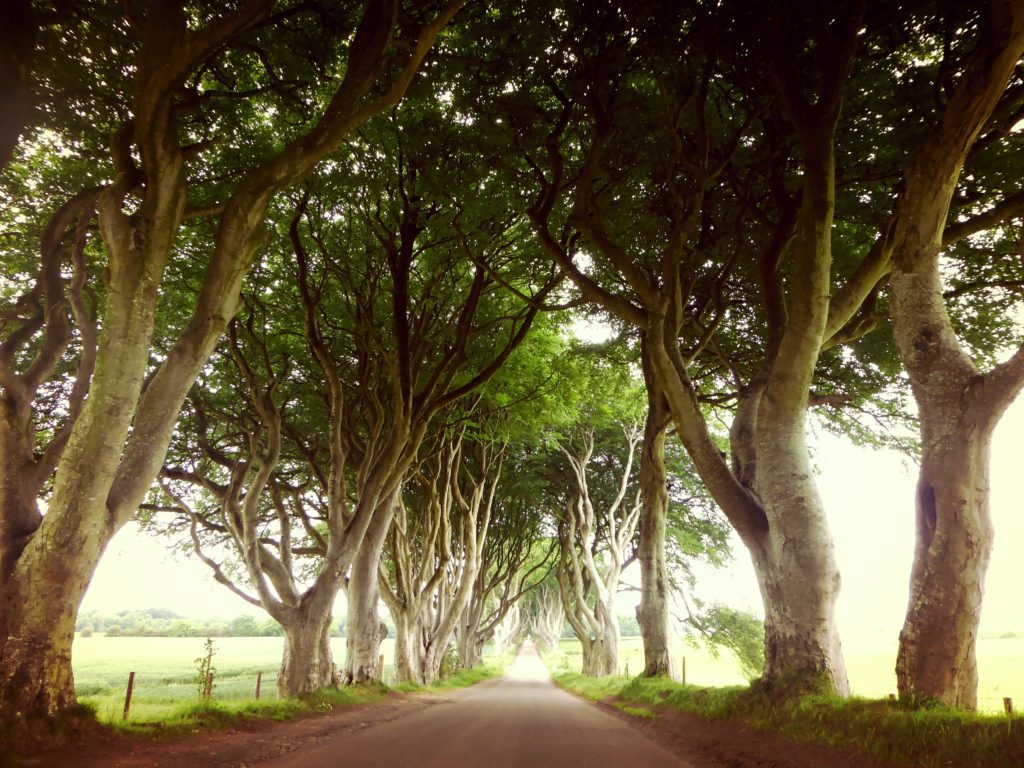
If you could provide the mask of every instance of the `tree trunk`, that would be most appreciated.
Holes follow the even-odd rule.
[[[460,669],[473,669],[483,665],[483,652],[486,640],[479,636],[474,632],[465,639],[460,636],[457,648],[458,660],[458,665]]]
[[[394,506],[390,497],[375,514],[352,564],[347,590],[348,603],[346,657],[344,677],[346,684],[361,684],[372,683],[381,677],[383,670],[378,669],[381,644],[388,634],[387,626],[381,620],[378,607],[381,599],[378,584],[378,570],[384,543],[394,512]]]
[[[285,644],[282,664],[278,679],[278,691],[281,698],[310,696],[325,687],[337,687],[338,679],[330,648],[331,615],[298,612],[296,620],[284,626],[285,634]]]
[[[423,685],[424,681],[421,674],[420,643],[418,623],[408,615],[402,612],[392,612],[396,627],[395,652],[395,669],[394,684],[409,683]]]
[[[443,644],[436,641],[423,648],[419,659],[420,663],[419,675],[423,685],[431,685],[437,682],[440,678],[441,669],[448,646],[447,641]]]
[[[840,696],[849,696],[849,684],[835,614],[841,581],[824,507],[817,490],[804,437],[804,420],[775,407],[769,400],[771,393],[770,387],[758,409],[756,489],[771,523],[769,528],[760,538],[752,557],[765,603],[765,627],[766,635],[764,676],[772,681],[793,672],[825,676]]]
[[[483,648],[486,640],[479,633],[480,614],[482,609],[482,605],[477,605],[475,601],[471,601],[462,612],[456,633],[457,642],[456,642],[458,665],[460,669],[472,669],[483,664]]]
[[[635,611],[642,637],[645,663],[643,673],[647,677],[662,675],[673,676],[673,659],[671,649],[669,627],[669,585],[665,554],[668,499],[667,476],[664,460],[666,429],[669,422],[668,407],[654,382],[646,349],[643,357],[648,406],[640,466],[642,504],[640,520],[638,557],[641,573],[641,600]]]
[[[617,621],[613,627],[607,627],[603,633],[594,638],[583,661],[583,674],[595,677],[601,677],[618,674],[618,659],[619,635]]]
[[[38,474],[33,459],[34,442],[29,432],[31,417],[27,414],[20,414],[10,398],[3,396],[0,400],[0,595],[2,595],[7,581],[14,571],[15,565],[30,537],[38,529],[41,519],[37,503],[39,483],[32,480]],[[3,615],[0,615],[0,633],[2,633]]]
[[[916,496],[917,535],[908,611],[901,635],[896,670],[900,696],[936,698],[951,706],[973,709],[976,705],[977,671],[975,649],[985,576],[993,539],[988,507],[988,456],[992,430],[1024,384],[1024,348],[986,374],[981,373],[960,343],[944,302],[940,255],[951,202],[970,149],[998,103],[1024,50],[1024,4],[992,2],[975,48],[940,120],[908,164],[895,227],[890,311],[897,348],[908,373],[920,416],[922,457]]]
[[[976,423],[963,424],[956,413],[940,414],[929,409],[928,418],[921,421],[931,438],[919,474],[916,504],[917,526],[909,605],[900,640],[896,669],[898,689],[902,695],[940,699],[953,707],[975,709],[978,677],[975,649],[982,605],[984,579],[994,538],[988,505],[988,457],[991,431]]]
[[[78,606],[86,590],[100,555],[99,551],[88,552],[69,550],[33,551],[18,563],[18,573],[29,573],[31,578],[15,578],[8,582],[2,603],[3,633],[0,638],[0,720],[14,723],[36,717],[52,717],[76,704],[71,661],[71,651]]]

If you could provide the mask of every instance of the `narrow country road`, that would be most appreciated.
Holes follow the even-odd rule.
[[[580,765],[589,768],[694,768],[619,720],[555,687],[532,646],[524,647],[504,678],[467,689],[452,700],[358,732],[340,733],[281,758],[260,763],[260,768],[336,768],[343,766],[373,768],[569,768]]]

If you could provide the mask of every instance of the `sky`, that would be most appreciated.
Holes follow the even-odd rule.
[[[845,645],[873,644],[879,640],[894,642],[901,626],[907,600],[914,541],[914,490],[916,470],[906,457],[893,451],[856,447],[847,440],[823,432],[810,436],[820,474],[817,481],[827,510],[843,581],[838,607],[838,620]],[[168,550],[173,541],[141,534],[132,523],[116,536],[98,568],[81,609],[113,612],[126,609],[163,608],[191,618],[230,618],[243,614],[266,616],[216,583],[203,563]],[[1020,598],[1020,554],[1024,546],[1024,486],[1019,481],[1024,444],[1024,399],[1019,399],[1007,412],[996,431],[992,447],[991,508],[996,532],[995,548],[988,573],[981,636],[1013,631],[1024,634],[1024,602]],[[734,542],[735,559],[725,569],[699,569],[698,596],[708,601],[718,601],[760,613],[760,600],[752,567],[742,544]]]

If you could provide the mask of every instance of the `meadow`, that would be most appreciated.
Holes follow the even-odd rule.
[[[183,706],[198,703],[197,666],[196,659],[203,654],[204,638],[137,637],[106,637],[95,635],[75,638],[73,658],[76,686],[81,702],[95,708],[99,719],[104,722],[121,722],[129,672],[136,672],[130,715],[133,723],[160,722]],[[257,673],[262,672],[261,698],[268,706],[278,701],[276,680],[283,649],[283,637],[226,637],[214,639],[215,651],[212,664],[215,669],[213,699],[219,704],[253,704]],[[382,649],[385,656],[384,681],[388,682],[393,672],[393,640],[386,640]],[[341,664],[345,655],[345,638],[333,638],[331,642],[335,663]]]
[[[198,702],[196,659],[203,653],[203,638],[163,638],[105,637],[96,635],[76,638],[73,657],[77,690],[82,702],[95,708],[100,721],[121,722],[128,672],[136,673],[130,720],[135,723],[159,722],[181,707]],[[252,706],[257,673],[262,672],[261,701],[269,705],[277,702],[276,678],[282,651],[282,637],[255,637],[251,638],[216,638],[213,665],[216,669],[214,699],[217,703]],[[1019,708],[1024,708],[1024,638],[986,638],[978,642],[980,676],[979,709],[983,712],[1002,712],[1002,697],[1013,696]],[[879,640],[848,646],[846,656],[854,695],[877,699],[895,691],[895,642]],[[695,648],[680,642],[676,650],[677,658],[685,657],[688,684],[713,687],[745,684],[745,679],[731,654],[724,652],[715,657],[704,648]],[[623,638],[619,671],[635,676],[643,669],[643,656],[640,638]],[[566,640],[561,643],[562,656],[552,671],[579,671],[581,664],[579,642]],[[389,682],[393,671],[393,640],[386,640],[381,652],[385,655],[384,681]],[[337,637],[331,641],[336,664],[344,660],[345,640]]]
[[[1013,697],[1017,710],[1024,710],[1024,637],[1009,638],[982,638],[978,643],[979,677],[979,711],[985,713],[1003,712],[1003,696]],[[896,692],[895,672],[896,640],[885,638],[866,638],[847,645],[845,654],[852,691],[855,696],[878,699]],[[746,684],[746,680],[731,653],[723,652],[716,657],[703,647],[697,649],[681,641],[676,646],[677,658],[686,657],[686,683],[697,686],[716,687]],[[643,653],[641,639],[637,638],[623,638],[620,650],[620,673],[635,676],[643,669]],[[581,649],[577,640],[563,640],[560,645],[564,656],[562,661],[556,662],[554,671],[581,671]]]

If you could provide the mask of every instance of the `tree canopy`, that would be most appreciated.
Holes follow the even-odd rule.
[[[300,695],[338,682],[327,641],[338,591],[349,595],[347,682],[375,679],[382,597],[394,617],[408,679],[431,680],[450,641],[468,666],[487,641],[519,621],[549,635],[562,610],[583,643],[591,672],[615,671],[615,591],[624,567],[637,560],[645,586],[638,615],[649,674],[672,673],[666,640],[671,593],[688,595],[692,628],[736,652],[769,683],[797,675],[848,691],[841,639],[833,615],[841,581],[806,439],[810,419],[863,444],[890,444],[921,458],[915,574],[899,660],[900,692],[972,708],[976,675],[973,646],[991,534],[987,510],[987,450],[992,428],[1024,384],[1021,239],[1024,10],[1021,3],[835,2],[518,2],[83,1],[9,4],[0,50],[0,710],[50,716],[74,705],[70,658],[77,607],[109,539],[133,517],[175,536],[240,597],[269,611],[287,637],[280,691]],[[726,564],[731,528],[753,561],[765,607],[763,661],[747,616],[694,599],[693,559]],[[597,321],[612,332],[598,344],[578,338]]]

